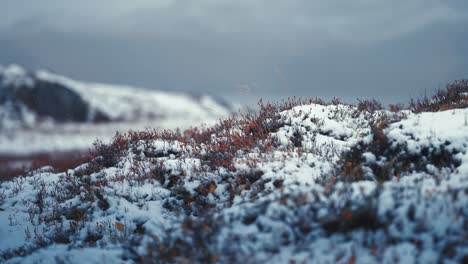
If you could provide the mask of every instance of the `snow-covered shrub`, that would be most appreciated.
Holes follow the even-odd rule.
[[[468,253],[466,242],[468,167],[468,136],[463,122],[468,108],[430,113],[379,110],[376,102],[361,103],[361,107],[341,104],[336,98],[331,104],[320,104],[318,99],[302,100],[290,99],[276,104],[260,104],[260,111],[226,119],[212,126],[180,131],[133,131],[117,135],[110,144],[96,143],[91,162],[63,173],[37,172],[30,177],[22,177],[1,184],[5,197],[0,213],[0,223],[7,223],[10,215],[13,225],[0,225],[0,235],[15,234],[16,240],[6,243],[0,240],[0,261],[33,261],[47,258],[52,252],[65,260],[78,249],[93,255],[103,254],[114,262],[221,262],[308,262],[329,263],[454,262],[464,262]]]

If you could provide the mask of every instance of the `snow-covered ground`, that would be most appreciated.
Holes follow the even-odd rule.
[[[359,111],[352,105],[320,105],[311,103],[246,122],[223,123],[224,129],[213,129],[208,136],[199,131],[190,136],[141,137],[131,139],[122,151],[122,140],[111,146],[118,158],[103,167],[96,167],[104,158],[60,174],[48,173],[46,168],[30,177],[22,177],[0,184],[0,260],[9,263],[48,263],[55,262],[88,263],[181,262],[261,262],[284,263],[290,261],[313,263],[461,263],[468,260],[468,108],[426,113],[375,111]],[[378,120],[385,120],[390,124],[380,132],[375,129]],[[356,162],[347,159],[345,153],[359,153]]]
[[[36,114],[24,105],[20,105],[22,119],[12,115],[12,102],[0,103],[0,155],[26,155],[35,153],[78,151],[88,150],[97,138],[107,143],[117,131],[140,130],[148,128],[169,129],[179,128],[184,129],[206,123],[210,123],[226,117],[239,109],[240,105],[230,105],[219,101],[210,96],[202,95],[197,97],[184,94],[141,89],[132,87],[75,81],[66,77],[46,71],[29,72],[18,65],[0,66],[0,88],[14,86],[34,86],[35,82],[57,83],[78,93],[90,107],[92,111],[99,111],[110,118],[112,122],[100,123],[59,123],[50,118],[42,121]]]
[[[109,142],[117,132],[133,130],[143,130],[156,128],[161,130],[178,128],[187,129],[193,126],[199,126],[216,122],[216,118],[208,119],[192,119],[187,120],[181,117],[180,118],[139,120],[135,121],[126,121],[106,123],[87,123],[49,124],[38,124],[33,128],[19,129],[12,131],[4,131],[0,136],[0,155],[28,155],[38,153],[49,153],[79,151],[87,151],[91,148],[93,143],[98,139],[104,142]]]

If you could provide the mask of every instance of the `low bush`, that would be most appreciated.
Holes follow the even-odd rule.
[[[371,125],[373,140],[369,143],[365,143],[361,142],[342,154],[341,160],[337,166],[336,175],[340,176],[342,180],[349,182],[364,180],[376,180],[380,182],[388,181],[395,177],[402,177],[405,173],[416,172],[424,172],[431,174],[435,173],[428,169],[428,165],[433,165],[440,169],[447,169],[453,172],[460,164],[460,160],[455,157],[459,152],[456,150],[449,150],[443,145],[437,148],[431,147],[423,147],[418,154],[407,150],[406,144],[394,144],[387,136],[383,130],[391,123],[387,120]],[[370,159],[365,157],[370,155],[374,157]]]
[[[462,79],[453,82],[447,85],[445,89],[438,89],[432,97],[424,96],[416,100],[412,99],[410,103],[410,109],[414,112],[418,113],[423,112],[434,112],[444,110],[459,108],[464,108],[468,107],[468,79]]]

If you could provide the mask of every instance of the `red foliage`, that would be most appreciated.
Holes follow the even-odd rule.
[[[11,179],[16,176],[28,174],[29,171],[36,170],[45,166],[52,166],[54,172],[64,172],[68,169],[74,168],[84,163],[88,162],[92,159],[88,154],[81,152],[70,152],[66,153],[43,153],[24,156],[6,155],[0,157],[0,181]],[[17,166],[14,164],[22,164],[22,166]]]

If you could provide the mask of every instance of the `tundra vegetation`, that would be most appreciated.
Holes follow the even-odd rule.
[[[391,105],[385,109],[377,100],[361,100],[356,105],[343,103],[337,98],[328,103],[318,98],[306,99],[291,98],[277,103],[260,102],[257,113],[243,113],[220,121],[214,125],[183,130],[151,130],[117,133],[111,143],[95,142],[87,162],[75,168],[65,168],[59,164],[32,171],[27,175],[6,180],[0,186],[0,261],[13,262],[47,260],[59,262],[106,261],[151,263],[168,262],[253,262],[376,263],[468,263],[468,80],[459,80],[436,92],[434,96],[412,100],[409,106]]]

